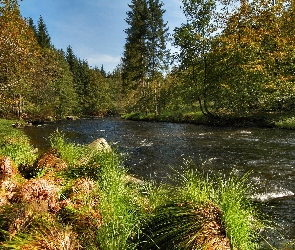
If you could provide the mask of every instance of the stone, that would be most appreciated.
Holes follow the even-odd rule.
[[[89,147],[91,147],[100,151],[105,152],[111,152],[112,150],[108,143],[107,142],[104,138],[100,138],[96,140],[89,144]]]

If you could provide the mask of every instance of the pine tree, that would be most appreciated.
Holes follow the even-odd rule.
[[[54,83],[52,103],[54,110],[55,115],[59,118],[63,118],[67,115],[76,114],[77,100],[77,96],[74,88],[73,81],[73,75],[70,70],[69,65],[65,59],[65,56],[63,50],[57,50],[56,53],[58,62],[59,70],[58,75]]]
[[[169,54],[168,50],[166,49],[166,45],[168,38],[168,30],[167,23],[164,24],[163,15],[166,11],[162,9],[163,5],[163,2],[160,3],[159,0],[148,0],[148,19],[147,40],[146,45],[148,52],[148,58],[147,56],[148,64],[148,82],[150,89],[150,101],[152,104],[151,108],[157,116],[160,111],[160,95],[162,82],[162,73],[167,67],[167,61]]]
[[[37,29],[32,18],[30,16],[27,21],[28,26],[32,29],[34,33],[36,38],[37,38]]]
[[[157,72],[160,72],[166,69],[166,64],[168,55],[168,51],[166,48],[168,37],[168,30],[167,23],[164,24],[163,15],[166,11],[162,9],[163,5],[163,2],[160,3],[159,0],[148,0],[148,10],[147,40],[146,44],[148,52],[148,74],[153,78],[156,76]]]
[[[129,26],[125,31],[127,35],[124,54],[122,62],[123,94],[127,104],[127,111],[135,110],[143,112],[150,112],[150,110],[157,101],[157,97],[158,93],[156,85],[152,86],[151,83],[160,75],[165,67],[164,59],[166,54],[167,30],[166,25],[163,20],[163,16],[164,10],[162,10],[163,4],[156,0],[132,0],[129,6],[131,10],[127,12],[127,16],[126,21]],[[155,106],[155,112],[158,112]]]
[[[42,48],[50,48],[51,46],[51,39],[48,33],[47,28],[42,17],[43,16],[40,16],[37,27],[37,40],[39,44]]]
[[[132,4],[128,5],[131,10],[127,12],[127,17],[125,20],[130,27],[127,29],[125,31],[127,35],[123,60],[123,76],[124,80],[129,81],[143,81],[146,74],[146,70],[147,64],[146,60],[147,56],[147,52],[145,44],[145,41],[147,33],[147,5],[146,0],[131,0]]]

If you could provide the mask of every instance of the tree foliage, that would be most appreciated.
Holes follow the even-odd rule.
[[[258,1],[225,1],[183,0],[183,10],[188,22],[175,29],[174,38],[174,43],[179,49],[178,57],[180,61],[179,73],[184,81],[183,88],[191,90],[203,113],[221,116],[227,114],[242,116],[272,111],[289,111],[294,107],[294,63],[294,31],[292,27],[294,19],[294,4],[290,1],[272,1],[268,0]],[[191,106],[191,99],[184,97]]]
[[[255,0],[251,1],[197,0],[182,0],[182,9],[187,21],[174,29],[173,44],[177,49],[175,64],[169,68],[166,64],[170,61],[167,45],[169,41],[168,25],[163,18],[165,11],[163,2],[156,0],[131,0],[125,21],[128,25],[122,62],[112,73],[106,73],[103,66],[91,68],[86,60],[77,57],[70,45],[65,52],[53,47],[44,19],[40,16],[36,26],[32,18],[25,19],[21,17],[17,0],[0,0],[0,116],[17,116],[21,118],[27,116],[49,116],[61,118],[70,115],[98,115],[120,112],[137,112],[158,114],[168,112],[202,111],[205,115],[219,117],[226,115],[246,116],[268,112],[292,111],[295,106],[295,87],[294,83],[295,51],[294,26],[295,22],[294,5],[292,1]]]
[[[19,116],[22,112],[25,100],[24,99],[28,92],[32,90],[35,81],[36,71],[42,70],[41,52],[36,40],[32,31],[27,25],[25,21],[21,18],[17,3],[16,1],[6,0],[2,0],[0,7],[0,68],[1,112],[5,114],[13,112]]]
[[[69,115],[95,115],[108,112],[110,108],[113,112],[118,108],[112,99],[115,95],[109,90],[112,84],[102,66],[101,70],[95,69],[91,69],[87,62],[76,57],[70,45],[65,53],[61,50],[54,49],[44,20],[41,15],[36,26],[32,18],[24,19],[21,16],[17,0],[0,0],[0,6],[0,115],[5,116],[12,116],[16,115],[20,118],[27,117],[45,117],[49,116],[59,118]]]
[[[127,110],[137,110],[143,112],[159,112],[159,96],[161,85],[161,81],[163,71],[166,67],[166,62],[167,52],[166,45],[168,37],[168,32],[167,23],[164,23],[163,18],[164,11],[163,8],[163,3],[161,3],[157,0],[132,0],[130,6],[130,11],[128,11],[126,21],[129,26],[125,31],[127,35],[124,54],[122,61],[123,63],[123,70],[122,74],[123,80],[123,89],[125,98],[127,101],[126,106]]]

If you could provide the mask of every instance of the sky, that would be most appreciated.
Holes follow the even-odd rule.
[[[112,72],[120,62],[124,49],[126,34],[124,31],[128,26],[125,20],[127,16],[126,12],[130,10],[128,6],[132,0],[24,0],[19,2],[21,15],[25,18],[31,17],[36,25],[41,15],[47,28],[51,41],[55,48],[65,50],[70,44],[74,53],[78,58],[87,60],[90,66],[101,68],[102,64],[105,72]],[[168,23],[169,29],[169,33],[173,33],[173,29],[179,26],[186,21],[180,8],[181,4],[181,0],[161,0],[164,4],[163,9],[167,10],[163,17],[164,21]]]

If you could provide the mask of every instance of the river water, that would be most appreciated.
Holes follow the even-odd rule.
[[[125,164],[133,174],[146,179],[152,179],[165,182],[170,175],[185,168],[184,162],[189,160],[215,174],[224,175],[234,172],[241,175],[252,170],[251,179],[255,192],[250,196],[261,205],[262,210],[275,222],[280,229],[281,237],[275,232],[267,236],[268,240],[276,245],[295,238],[295,131],[288,130],[253,128],[221,128],[201,126],[189,124],[140,122],[128,121],[117,118],[100,118],[96,119],[83,119],[72,121],[60,121],[37,126],[25,128],[25,132],[31,139],[34,146],[45,151],[49,146],[48,136],[56,130],[63,131],[72,143],[87,144],[98,138],[103,137],[126,157]]]

